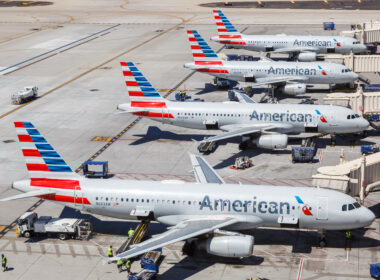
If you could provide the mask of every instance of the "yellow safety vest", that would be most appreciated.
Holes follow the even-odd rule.
[[[113,255],[112,250],[110,247],[108,250],[108,256],[112,256]]]
[[[130,268],[131,267],[131,263],[129,259],[126,263],[126,268]]]
[[[134,230],[129,230],[128,233],[129,236],[132,236],[134,234]]]
[[[122,258],[121,260],[120,258],[117,262],[117,265],[120,266],[123,264]]]
[[[2,259],[2,264],[5,264],[6,263],[6,259],[5,255]]]

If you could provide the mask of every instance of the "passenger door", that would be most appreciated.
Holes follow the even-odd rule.
[[[317,220],[328,220],[328,197],[318,197],[317,210]]]

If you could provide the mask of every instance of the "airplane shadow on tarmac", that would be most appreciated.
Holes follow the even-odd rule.
[[[129,144],[132,145],[138,145],[146,143],[153,141],[162,140],[166,140],[187,141],[193,141],[191,140],[199,141],[203,140],[205,137],[209,137],[216,134],[203,135],[205,134],[178,134],[168,131],[164,131],[158,128],[159,127],[149,126],[149,127],[146,134],[138,134],[132,135],[137,137],[141,137],[141,138]]]

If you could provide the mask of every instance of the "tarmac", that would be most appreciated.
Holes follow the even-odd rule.
[[[116,105],[128,101],[120,66],[120,61],[133,61],[162,95],[168,94],[168,99],[174,99],[174,92],[183,88],[194,97],[210,101],[227,101],[227,92],[215,88],[211,83],[211,77],[185,69],[183,65],[192,60],[186,33],[186,29],[196,29],[214,49],[224,53],[244,53],[259,55],[245,51],[226,50],[208,39],[216,33],[211,8],[202,7],[207,1],[102,1],[67,1],[53,1],[48,5],[17,5],[10,7],[0,4],[0,198],[15,195],[17,191],[10,188],[13,181],[28,177],[13,124],[14,121],[31,121],[57,150],[71,167],[78,170],[82,163],[89,159],[109,161],[110,173],[119,178],[160,180],[167,179],[195,180],[189,172],[191,165],[187,152],[198,153],[192,139],[199,140],[213,132],[180,128],[125,114],[117,114]],[[115,265],[103,265],[99,256],[105,254],[109,244],[117,248],[125,241],[127,231],[137,223],[86,214],[46,201],[30,198],[0,204],[0,252],[7,256],[10,270],[0,274],[2,279],[95,279],[127,279],[126,272],[118,273]],[[163,256],[158,279],[247,279],[251,277],[264,277],[268,279],[369,279],[369,264],[380,262],[380,192],[375,192],[366,197],[365,204],[378,216],[374,223],[364,230],[353,230],[352,250],[345,251],[344,232],[327,232],[327,247],[318,248],[316,231],[256,229],[249,233],[255,236],[254,256],[246,259],[225,259],[199,253],[192,257],[182,255],[180,242],[163,248]],[[318,140],[318,152],[313,163],[292,165],[290,155],[291,145],[300,145],[295,141],[284,151],[267,151],[256,149],[241,152],[236,143],[222,143],[214,153],[204,157],[227,182],[248,184],[312,186],[311,177],[319,167],[337,164],[342,148],[347,161],[359,157],[361,144],[380,142],[377,132],[372,131],[366,139],[356,139],[353,147],[348,138],[338,137],[336,146],[331,148],[329,136]],[[340,30],[348,30],[351,23],[379,19],[379,10],[295,10],[234,8],[224,12],[238,29],[247,34],[338,34]],[[88,241],[71,240],[15,238],[14,221],[28,209],[43,215],[58,217],[87,217],[95,224],[96,235]],[[11,105],[11,94],[29,85],[38,86],[40,98],[23,105]],[[248,154],[255,166],[242,172],[230,169],[236,157]],[[326,87],[316,86],[310,96],[320,103],[327,91]],[[152,223],[148,235],[164,232],[165,226]],[[323,31],[322,21],[335,21],[337,30]],[[279,102],[298,103],[301,98],[283,97]],[[373,83],[380,83],[380,76],[370,74]],[[133,273],[140,271],[140,266],[136,261],[132,266]],[[259,100],[263,94],[255,94],[254,99]]]

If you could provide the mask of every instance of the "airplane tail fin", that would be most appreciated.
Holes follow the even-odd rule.
[[[194,60],[195,61],[217,61],[221,60],[217,55],[202,37],[196,30],[188,30],[187,32],[190,45]]]
[[[217,27],[219,36],[222,35],[241,35],[241,34],[231,23],[228,19],[222,12],[221,10],[213,10],[213,12]],[[229,37],[224,37],[227,38],[231,38]]]
[[[134,64],[133,62],[120,62],[127,89],[131,102],[145,101],[158,102],[167,102],[156,90],[144,76],[140,71]]]
[[[57,152],[46,140],[34,126],[31,122],[14,122],[20,144],[21,144],[22,152],[25,158],[27,169],[31,178],[79,178],[80,176],[73,171]]]
[[[132,62],[121,62],[122,69],[125,80],[125,82],[130,99],[130,103],[120,104],[118,107],[119,110],[141,116],[160,118],[173,118],[172,114],[165,113],[167,107],[167,103],[170,102],[162,97]]]
[[[221,10],[213,10],[214,17],[216,22],[218,34],[218,38],[214,37],[213,41],[218,41],[219,43],[233,46],[237,47],[240,45],[246,45],[246,44],[242,39],[242,35],[230,22],[227,18],[222,12]]]

